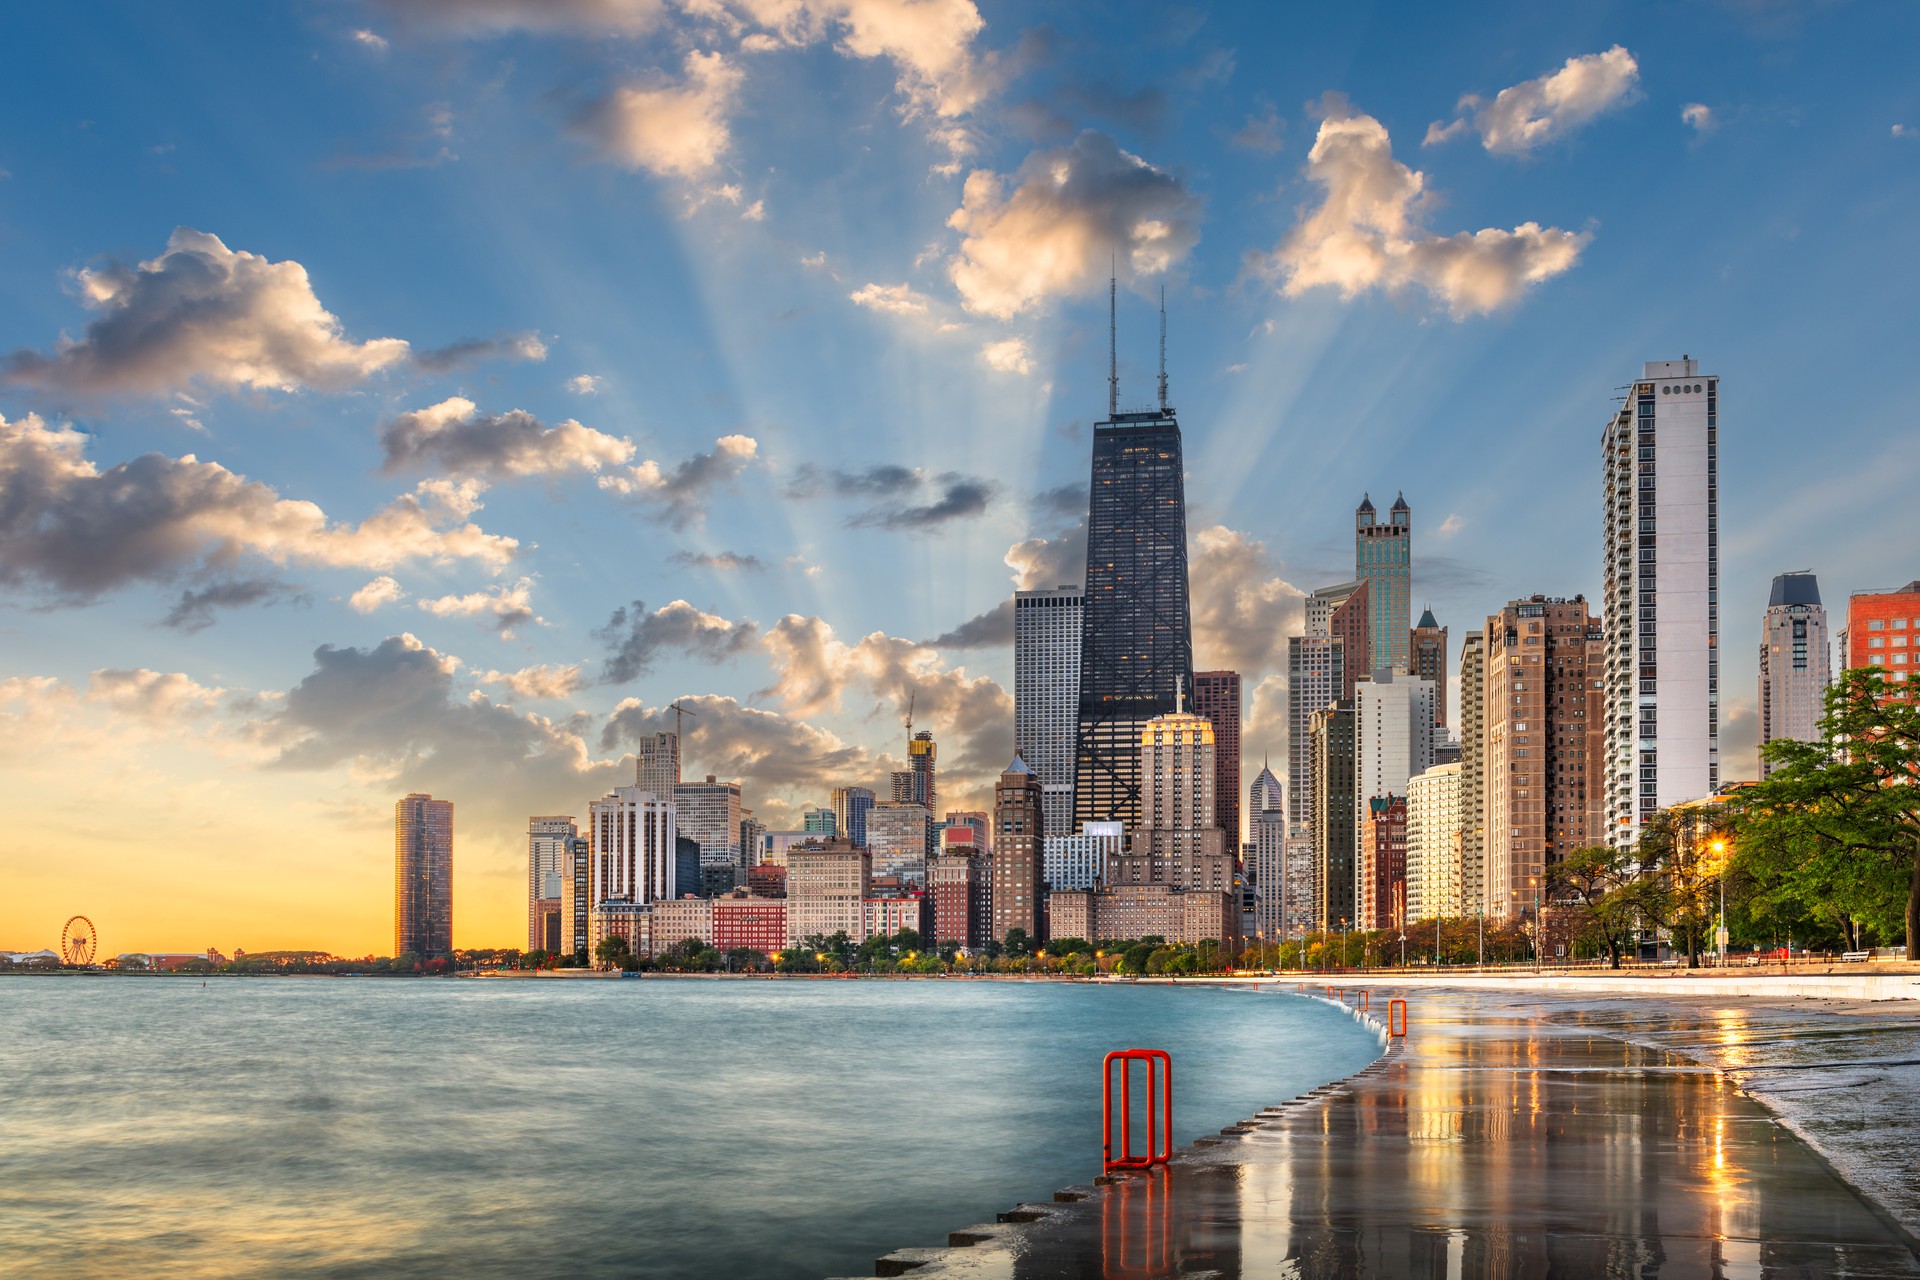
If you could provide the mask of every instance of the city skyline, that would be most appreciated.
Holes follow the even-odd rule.
[[[1243,759],[1286,760],[1284,666],[1305,591],[1349,580],[1353,505],[1402,492],[1419,518],[1410,599],[1461,637],[1515,598],[1601,596],[1599,439],[1615,389],[1645,362],[1693,355],[1725,382],[1719,623],[1720,777],[1755,778],[1759,625],[1775,574],[1810,567],[1838,623],[1851,593],[1910,581],[1910,549],[1843,517],[1889,505],[1915,481],[1900,309],[1913,286],[1920,108],[1904,85],[1917,19],[1903,11],[1614,8],[1508,24],[1515,42],[1492,50],[1430,13],[1299,26],[1199,9],[1180,20],[1140,7],[1125,42],[1081,19],[955,2],[952,25],[887,36],[838,18],[761,42],[675,15],[644,31],[530,29],[512,2],[492,26],[455,28],[402,3],[247,13],[219,33],[162,12],[103,26],[61,12],[6,17],[13,117],[50,123],[0,140],[2,486],[32,499],[4,528],[6,801],[23,820],[6,861],[0,944],[38,946],[74,910],[130,945],[383,948],[394,798],[418,790],[459,807],[455,945],[503,944],[527,933],[527,815],[570,814],[636,779],[635,750],[687,710],[682,776],[743,782],[741,803],[779,830],[841,786],[881,787],[905,762],[898,725],[910,693],[941,745],[941,808],[984,808],[1013,751],[1013,591],[1081,583],[1076,537],[1106,373],[1107,271],[1117,249],[1121,411],[1155,399],[1154,307],[1167,286],[1168,368],[1184,431],[1195,667],[1241,673]],[[1401,183],[1374,223],[1331,225],[1332,186],[1361,171]],[[141,68],[117,88],[53,70],[80,44]],[[630,128],[652,92],[690,105],[684,137]],[[86,816],[106,788],[145,818],[137,841]],[[1443,236],[1513,233],[1511,271]],[[1059,236],[1058,274],[1022,266],[1043,230]],[[1394,233],[1384,268],[1338,255]],[[1573,104],[1540,88],[1565,68],[1587,88]],[[1798,452],[1817,385],[1821,447]],[[1413,250],[1462,255],[1444,275]]]

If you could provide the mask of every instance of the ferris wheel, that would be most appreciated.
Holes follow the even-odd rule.
[[[73,967],[85,967],[92,964],[98,953],[97,931],[88,917],[76,915],[68,920],[62,930],[61,951],[63,962]]]

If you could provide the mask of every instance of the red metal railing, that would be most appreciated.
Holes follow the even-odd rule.
[[[1407,1002],[1403,999],[1392,999],[1389,1003],[1388,1031],[1390,1037],[1405,1037],[1407,1033]]]
[[[1162,1050],[1132,1048],[1108,1053],[1103,1062],[1103,1160],[1105,1170],[1144,1169],[1169,1162],[1172,1151],[1172,1076],[1170,1055]],[[1144,1150],[1136,1155],[1132,1145],[1131,1064],[1138,1060],[1146,1065],[1146,1140]],[[1119,1114],[1120,1147],[1116,1155],[1114,1140],[1114,1066],[1120,1067]],[[1156,1125],[1156,1086],[1159,1118]]]

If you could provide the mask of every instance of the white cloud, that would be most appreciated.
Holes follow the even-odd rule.
[[[631,461],[636,447],[627,439],[610,436],[569,418],[548,428],[526,411],[513,410],[497,415],[481,415],[473,401],[456,396],[431,406],[399,415],[380,429],[385,471],[430,468],[447,475],[493,479],[562,474],[574,470],[592,472]]]
[[[897,69],[896,89],[907,102],[909,112],[951,119],[971,111],[996,85],[994,69],[976,57],[972,45],[986,24],[971,0],[737,0],[737,7],[790,44],[807,44],[838,36],[834,47],[847,56],[889,59]]]
[[[906,284],[888,285],[869,283],[848,294],[849,299],[858,306],[890,314],[905,316],[925,315],[929,309],[929,299]]]
[[[599,375],[582,374],[569,379],[566,385],[566,389],[573,394],[585,396],[596,395],[601,389],[602,379]]]
[[[598,483],[603,490],[640,501],[650,507],[655,517],[678,528],[704,521],[706,498],[716,490],[732,483],[756,459],[758,444],[752,437],[736,434],[718,438],[713,452],[695,454],[668,470],[651,459],[600,477]]]
[[[512,672],[489,671],[479,677],[481,683],[505,686],[517,696],[528,699],[563,699],[569,697],[583,686],[581,663],[562,665],[546,664],[531,666]]]
[[[1710,107],[1700,103],[1690,103],[1683,106],[1680,114],[1683,123],[1693,128],[1699,133],[1704,134],[1710,132],[1717,127],[1718,121]]]
[[[213,711],[226,689],[202,686],[183,673],[162,673],[145,668],[96,670],[91,673],[86,697],[88,701],[107,704],[117,711],[144,719],[165,721],[179,717],[204,715]]]
[[[513,584],[496,584],[477,592],[418,600],[418,607],[438,618],[463,617],[476,619],[498,631],[504,637],[511,638],[517,628],[530,622],[536,625],[546,625],[545,620],[537,616],[531,604],[532,579],[523,577]]]
[[[1025,340],[1016,336],[985,344],[981,349],[981,356],[989,367],[998,371],[1025,375],[1031,372],[1032,366]]]
[[[303,265],[229,249],[217,236],[183,227],[174,230],[163,255],[130,267],[114,263],[75,273],[81,302],[99,314],[79,340],[62,343],[51,355],[22,349],[0,363],[7,381],[93,394],[158,394],[202,383],[223,389],[342,390],[409,359],[409,343],[393,337],[355,343],[345,337],[339,320],[319,303]]]
[[[405,594],[399,583],[392,576],[382,575],[370,581],[350,596],[348,602],[350,607],[359,613],[368,614],[386,605],[402,600]]]
[[[477,484],[427,480],[356,525],[334,522],[313,502],[282,498],[274,489],[189,454],[177,459],[150,453],[102,472],[86,456],[87,437],[71,427],[51,427],[32,414],[12,423],[0,417],[0,582],[34,582],[63,597],[86,600],[133,581],[166,582],[196,571],[225,568],[239,555],[255,556],[275,563],[383,570],[418,559],[442,564],[466,559],[495,571],[510,562],[519,547],[516,539],[486,533],[468,519],[481,506]]]
[[[1913,138],[1920,137],[1920,129],[1901,123],[1894,123],[1891,128],[1891,137],[1896,138]]]
[[[1612,109],[1631,101],[1638,87],[1638,66],[1633,54],[1618,44],[1603,53],[1570,57],[1559,70],[1500,91],[1490,102],[1471,94],[1460,99],[1458,118],[1450,124],[1431,124],[1424,142],[1430,145],[1446,141],[1470,130],[1478,133],[1487,151],[1512,155],[1524,154],[1563,136]]]
[[[731,144],[729,117],[742,83],[742,72],[721,53],[693,51],[686,56],[684,79],[677,83],[661,79],[639,80],[620,85],[606,96],[589,104],[575,119],[574,128],[619,164],[660,175],[692,180],[711,174],[722,162]]]
[[[753,221],[764,221],[766,214],[765,199],[757,199],[742,210],[741,215],[742,220]]]
[[[800,260],[802,266],[811,269],[820,269],[826,266],[826,253],[822,250],[810,255],[803,256]]]
[[[948,221],[964,238],[948,272],[967,310],[1006,319],[1057,296],[1086,292],[1106,280],[1113,253],[1118,253],[1117,271],[1126,279],[1163,274],[1183,261],[1198,240],[1199,203],[1176,178],[1124,150],[1104,134],[1086,130],[1068,147],[1032,153],[1013,177],[1013,190],[1001,175],[978,169],[966,178],[961,206]]]
[[[1376,287],[1392,292],[1418,286],[1445,304],[1455,319],[1492,311],[1515,302],[1530,286],[1571,269],[1591,236],[1526,222],[1510,231],[1494,228],[1445,236],[1428,233],[1421,224],[1425,176],[1394,159],[1387,130],[1373,117],[1352,112],[1334,98],[1308,158],[1307,176],[1324,191],[1323,201],[1304,216],[1271,257],[1268,266],[1284,279],[1283,292],[1294,297],[1318,287],[1336,287],[1346,299]]]
[[[368,29],[363,28],[354,30],[351,34],[351,38],[364,47],[376,53],[385,53],[389,47],[389,42],[383,37]]]
[[[379,6],[394,15],[395,19],[413,26],[444,29],[467,35],[488,35],[516,31],[590,35],[639,34],[655,28],[667,12],[667,0],[376,0]]]
[[[1466,521],[1459,513],[1449,513],[1435,530],[1435,536],[1441,538],[1449,538],[1460,532],[1465,527]]]

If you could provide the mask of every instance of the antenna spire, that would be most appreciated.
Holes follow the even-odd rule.
[[[1117,257],[1110,266],[1110,364],[1109,387],[1109,419],[1117,415],[1118,382],[1117,373]]]
[[[1159,320],[1159,363],[1158,390],[1159,406],[1163,414],[1168,411],[1168,381],[1166,369],[1166,327],[1165,292],[1163,284],[1161,290]]]

